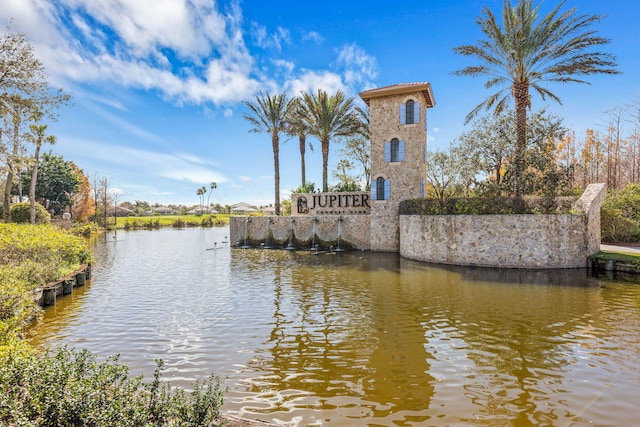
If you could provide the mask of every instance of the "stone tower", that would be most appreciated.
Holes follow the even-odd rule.
[[[364,91],[359,94],[370,109],[371,175],[371,250],[382,252],[399,252],[399,203],[404,200],[424,197],[425,189],[426,165],[425,160],[427,139],[426,120],[427,108],[433,107],[435,103],[430,82],[400,84]]]

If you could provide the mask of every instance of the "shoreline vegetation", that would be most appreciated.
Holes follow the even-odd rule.
[[[217,426],[226,424],[220,412],[225,390],[219,377],[213,374],[192,384],[190,393],[161,379],[163,360],[156,360],[156,368],[152,381],[144,381],[143,376],[131,377],[127,366],[115,355],[99,363],[96,356],[85,350],[64,348],[42,352],[30,346],[23,336],[24,327],[42,311],[33,296],[34,290],[60,278],[84,264],[91,262],[91,255],[85,239],[54,225],[39,225],[0,223],[0,425],[95,426]]]
[[[176,228],[189,227],[206,227],[223,226],[229,224],[229,214],[205,214],[203,215],[170,215],[146,216],[116,217],[115,228],[128,230],[135,229],[155,229],[168,226]]]

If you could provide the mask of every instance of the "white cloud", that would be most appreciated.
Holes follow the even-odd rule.
[[[63,140],[65,144],[78,147],[91,147],[91,150],[82,149],[78,148],[79,157],[83,157],[85,163],[92,162],[104,166],[110,165],[114,169],[134,169],[142,175],[146,176],[167,178],[179,181],[184,181],[202,184],[207,184],[212,181],[223,183],[229,181],[226,177],[210,167],[200,158],[192,155],[163,153],[130,147],[107,144],[101,142],[81,140],[65,137]]]
[[[357,44],[353,43],[342,47],[338,51],[337,65],[344,70],[344,74],[345,82],[350,86],[365,86],[369,85],[371,81],[376,79],[378,75],[378,67],[376,58],[369,55],[361,48]]]
[[[345,91],[345,85],[343,84],[341,76],[335,73],[327,71],[317,71],[307,70],[299,77],[287,82],[287,86],[288,92],[295,96],[299,95],[302,92],[316,92],[319,88],[329,93],[336,93],[338,90]]]
[[[272,62],[275,66],[283,70],[287,73],[291,73],[294,69],[295,68],[295,64],[291,61],[284,60],[280,59],[274,59]]]
[[[162,142],[165,140],[159,136],[140,127],[128,121],[97,106],[90,106],[89,108],[108,122],[125,131],[132,135],[145,140],[157,142]]]
[[[235,6],[223,12],[216,11],[216,2],[199,0],[68,0],[50,3],[39,0],[5,0],[9,3],[3,6],[3,15],[15,17],[15,30],[28,33],[54,84],[68,86],[65,82],[96,83],[107,82],[122,86],[159,91],[167,99],[180,103],[208,103],[222,104],[236,102],[255,92],[260,84],[252,75],[254,71],[254,61],[244,42],[240,27],[242,16],[240,9]],[[288,32],[280,27],[275,35],[280,42],[288,39]],[[172,66],[175,58],[179,59],[179,66]]]
[[[317,44],[321,44],[324,40],[324,38],[318,32],[314,31],[311,31],[304,34],[303,35],[302,39],[305,40],[310,40],[316,43]]]
[[[264,49],[274,49],[278,51],[282,51],[282,44],[291,44],[291,39],[290,32],[285,28],[278,26],[275,32],[271,34],[269,34],[266,27],[255,22],[251,22],[251,34],[257,46],[258,46]]]

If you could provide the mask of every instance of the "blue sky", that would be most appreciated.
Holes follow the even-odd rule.
[[[474,22],[485,5],[499,14],[503,0],[409,0],[404,2],[332,0],[315,1],[265,0],[2,0],[2,16],[13,32],[22,32],[28,35],[47,71],[50,83],[73,95],[73,105],[60,110],[60,121],[50,124],[48,131],[59,139],[52,151],[76,163],[90,177],[107,177],[121,202],[140,200],[163,204],[198,204],[197,188],[214,180],[219,184],[210,201],[229,205],[241,201],[259,205],[274,203],[273,158],[269,136],[249,132],[250,126],[242,117],[246,110],[241,100],[252,100],[257,91],[298,93],[319,88],[332,92],[339,89],[356,98],[362,90],[399,83],[429,81],[432,86],[437,105],[428,112],[429,149],[443,149],[466,129],[463,118],[490,93],[483,88],[484,78],[455,77],[451,73],[473,63],[453,52],[453,47],[473,43],[483,36]],[[548,87],[563,101],[563,106],[533,97],[534,111],[546,107],[565,119],[564,123],[582,137],[586,128],[602,128],[608,110],[640,99],[640,32],[640,2],[633,0],[567,0],[565,8],[576,7],[579,14],[604,14],[608,16],[593,28],[612,42],[601,49],[615,55],[622,75],[589,77],[590,85],[556,85]],[[290,190],[300,185],[300,162],[297,141],[291,139],[281,145],[281,198],[289,198]],[[320,144],[310,137],[315,151],[307,151],[307,180],[322,185]],[[339,144],[331,144],[330,173],[338,159]],[[547,0],[542,3],[543,12],[558,3]]]

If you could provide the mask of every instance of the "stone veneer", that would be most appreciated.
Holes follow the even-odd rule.
[[[372,251],[399,252],[398,211],[400,201],[421,197],[424,193],[424,181],[426,174],[425,154],[427,139],[426,125],[428,108],[435,104],[429,83],[411,83],[395,85],[364,91],[360,95],[369,106],[370,116],[371,153],[371,179],[373,183],[380,177],[390,181],[390,196],[388,200],[374,200],[375,194],[371,201],[371,247]],[[385,143],[389,143],[394,138],[405,142],[404,160],[393,162],[385,160]],[[410,99],[420,107],[414,124],[401,124],[400,113],[401,105],[405,105]]]
[[[514,268],[578,268],[587,267],[587,257],[597,252],[600,245],[600,207],[606,193],[604,184],[591,184],[574,205],[577,214],[522,215],[400,215],[400,255],[407,258],[428,262],[461,265]]]
[[[311,249],[312,244],[316,244],[323,250],[339,246],[346,249],[359,250],[370,250],[370,215],[328,215],[326,216],[293,216],[289,217],[265,216],[242,217],[230,216],[230,242],[233,247],[249,246],[259,248],[264,245],[285,250],[291,241],[292,247],[298,250]]]

